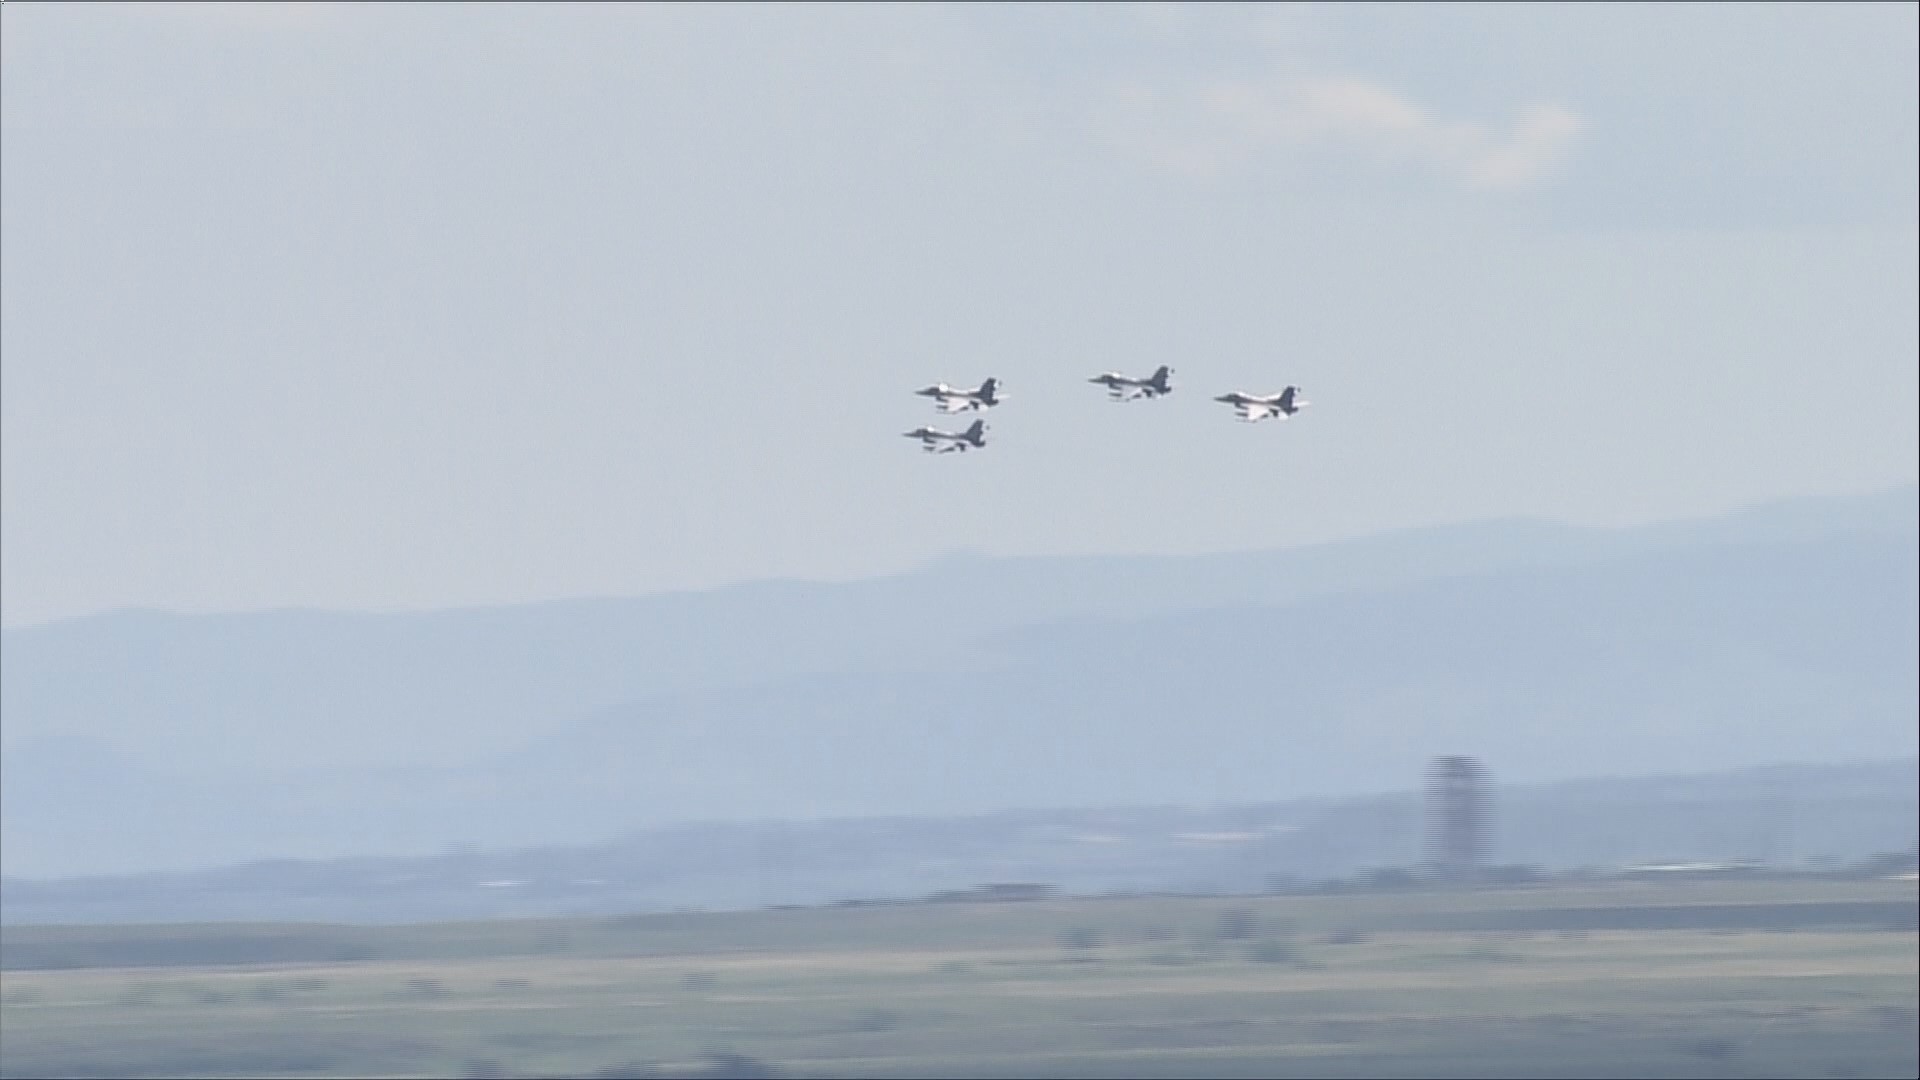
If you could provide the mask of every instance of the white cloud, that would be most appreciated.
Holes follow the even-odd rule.
[[[1516,187],[1526,185],[1558,167],[1585,126],[1584,121],[1566,108],[1552,104],[1535,104],[1523,108],[1512,132],[1505,141],[1482,146],[1466,163],[1466,177],[1471,183],[1491,187]]]
[[[1205,80],[1174,89],[1136,84],[1118,91],[1109,102],[1102,127],[1113,144],[1155,166],[1194,176],[1209,176],[1256,165],[1273,157],[1292,158],[1330,151],[1356,152],[1389,166],[1416,165],[1434,169],[1469,187],[1516,190],[1536,183],[1560,165],[1585,124],[1563,106],[1542,103],[1524,106],[1508,131],[1497,131],[1482,123],[1439,119],[1405,96],[1381,84],[1353,77],[1289,76]]]

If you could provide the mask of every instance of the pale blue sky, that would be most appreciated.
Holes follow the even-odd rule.
[[[1300,544],[1408,526],[1519,514],[1609,525],[1708,513],[1768,498],[1875,490],[1916,479],[1916,247],[1916,6],[1158,7],[5,6],[1,11],[0,601],[9,626],[134,604],[200,611],[295,606],[389,610],[698,587],[765,576],[852,577],[895,572],[942,553],[1191,552]],[[928,457],[898,434],[934,417],[914,386],[1003,378],[988,452]],[[1238,425],[1210,395],[1303,384],[1315,408],[1287,425]],[[1180,392],[1160,403],[1112,406],[1086,375],[1175,365]]]

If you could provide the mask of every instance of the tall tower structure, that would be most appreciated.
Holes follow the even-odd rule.
[[[1427,772],[1427,858],[1430,871],[1441,881],[1461,882],[1478,879],[1491,854],[1492,811],[1490,785],[1486,770],[1475,758],[1460,756],[1445,756],[1434,759]]]

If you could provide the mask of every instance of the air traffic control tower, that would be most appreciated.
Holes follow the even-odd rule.
[[[1445,756],[1434,759],[1428,770],[1426,801],[1428,870],[1438,881],[1465,883],[1480,879],[1491,855],[1492,804],[1490,782],[1485,768],[1473,757]]]

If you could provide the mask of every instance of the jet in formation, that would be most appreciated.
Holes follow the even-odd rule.
[[[952,387],[943,382],[915,391],[917,395],[933,398],[939,411],[949,414],[997,406],[1002,400],[997,379],[989,377],[976,389]]]
[[[987,428],[984,420],[976,419],[964,432],[951,432],[926,426],[904,433],[905,437],[921,439],[923,450],[930,453],[964,452],[970,449],[983,448],[986,444],[984,436]]]
[[[1310,403],[1299,396],[1299,387],[1289,385],[1280,393],[1266,396],[1252,395],[1237,391],[1217,397],[1213,400],[1235,406],[1237,418],[1243,421],[1252,422],[1275,418],[1288,419]]]
[[[1166,365],[1160,365],[1150,377],[1142,378],[1131,377],[1115,372],[1107,372],[1092,378],[1087,381],[1107,386],[1111,401],[1125,401],[1140,398],[1152,398],[1173,392],[1170,380],[1173,369]]]
[[[1212,399],[1234,406],[1237,419],[1248,422],[1290,418],[1309,404],[1301,395],[1299,386],[1289,385],[1277,394],[1259,395],[1236,391]],[[939,412],[950,414],[996,407],[1003,399],[997,378],[987,378],[976,390],[950,386],[942,382],[914,391],[916,395],[934,399]],[[1162,364],[1150,376],[1139,378],[1110,371],[1086,380],[1106,387],[1112,401],[1159,398],[1172,392],[1172,367]],[[924,451],[931,453],[963,452],[986,447],[984,420],[976,419],[965,431],[955,432],[924,425],[903,435],[919,440]]]

